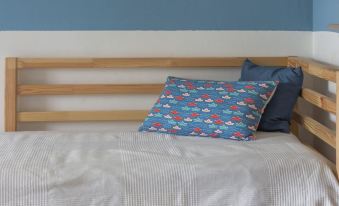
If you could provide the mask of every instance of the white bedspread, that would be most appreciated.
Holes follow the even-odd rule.
[[[288,206],[307,205],[339,205],[339,186],[333,174],[321,157],[303,145],[294,136],[270,133],[260,133],[258,141],[250,142],[237,142],[229,140],[192,137],[179,137],[156,134],[131,132],[118,134],[110,133],[62,133],[40,132],[24,132],[16,133],[0,134],[0,205],[29,205],[54,206],[79,205],[83,206],[96,205],[143,205],[147,206],[176,205],[189,205],[214,206],[229,205],[233,206],[242,205],[247,206],[252,205],[265,206],[284,205]]]

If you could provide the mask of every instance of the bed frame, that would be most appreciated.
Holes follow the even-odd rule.
[[[17,122],[67,122],[90,121],[142,121],[146,116],[148,111],[139,110],[95,111],[25,112],[17,112],[17,97],[23,95],[80,95],[113,94],[160,94],[164,84],[112,84],[50,85],[20,85],[17,81],[18,72],[21,70],[33,69],[66,69],[64,68],[81,69],[86,68],[90,69],[101,68],[113,69],[116,68],[174,68],[183,69],[198,68],[205,69],[209,68],[220,69],[240,67],[245,59],[244,57],[217,58],[197,58],[93,58],[71,59],[67,58],[63,59],[59,58],[6,58],[6,65],[5,108],[5,131],[10,132],[17,131]],[[336,83],[339,82],[339,72],[337,67],[319,62],[309,59],[297,57],[252,57],[251,60],[258,64],[268,66],[301,66],[304,72],[319,78]],[[292,132],[299,137],[299,125],[322,140],[335,149],[339,146],[339,134],[312,118],[295,110],[292,123]],[[339,95],[337,95],[336,100],[326,96],[308,88],[303,88],[301,95],[302,98],[313,105],[333,114],[339,112]],[[336,170],[339,171],[339,150],[336,150],[336,160],[337,158]],[[336,124],[336,130],[339,131],[339,124]],[[339,91],[339,84],[336,85],[337,91]]]

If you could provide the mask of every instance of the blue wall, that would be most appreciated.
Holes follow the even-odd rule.
[[[289,30],[308,31],[312,30],[312,0],[0,0],[0,30]]]
[[[313,0],[313,27],[314,31],[324,31],[328,30],[328,25],[334,23],[339,23],[339,0]]]

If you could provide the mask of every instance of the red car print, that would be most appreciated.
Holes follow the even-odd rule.
[[[225,101],[222,99],[216,99],[215,102],[219,104],[223,103]]]
[[[216,133],[212,133],[211,135],[210,133],[210,137],[215,138],[216,138],[220,135]]]
[[[205,99],[208,99],[210,96],[207,94],[203,94],[201,97]]]
[[[167,90],[165,92],[166,95],[170,95],[171,93],[171,91]]]
[[[233,88],[227,88],[227,91],[230,92],[234,92],[236,90]]]
[[[187,81],[183,84],[186,86],[192,86],[194,84],[191,82]]]
[[[171,114],[175,115],[179,114],[179,112],[175,110],[173,110],[172,109]]]
[[[253,104],[254,102],[255,101],[251,98],[245,98],[244,101],[245,102],[249,104]]]
[[[175,116],[173,119],[177,121],[181,121],[183,118],[179,116]]]
[[[157,108],[156,107],[153,111],[157,113],[161,111],[161,110]]]
[[[231,119],[235,121],[239,121],[238,122],[242,120],[240,117],[236,116],[231,118]]]
[[[242,136],[244,135],[239,132],[235,132],[233,135],[236,137],[244,137]]]
[[[229,107],[231,108],[229,109],[236,111],[234,110],[238,110],[238,106],[234,105]]]
[[[254,86],[250,85],[246,85],[245,88],[248,89],[254,89]]]
[[[197,117],[201,115],[198,113],[193,113],[192,112],[191,117]]]
[[[175,96],[176,100],[180,101],[184,100],[184,97],[182,96],[176,96],[176,98]]]
[[[197,104],[193,102],[189,102],[188,105],[188,106],[193,107],[195,107]]]
[[[212,113],[211,118],[215,119],[219,118],[219,115],[215,114],[213,114]]]
[[[222,120],[218,119],[219,120],[215,120],[215,124],[220,125],[224,123]]]
[[[200,128],[194,128],[194,132],[199,133],[203,130]]]
[[[156,122],[152,124],[154,125],[152,126],[157,127],[162,127],[162,124],[158,122]]]

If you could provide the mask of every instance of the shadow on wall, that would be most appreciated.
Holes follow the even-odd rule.
[[[326,126],[335,131],[336,127],[336,116],[327,112],[326,112],[319,108],[315,107],[314,106],[313,113],[314,114],[312,114],[314,118],[322,123]],[[314,85],[313,89],[334,99],[334,101],[336,97],[335,93],[336,93],[335,89],[336,87],[335,83],[333,83],[319,79],[320,78],[313,78]],[[314,147],[332,161],[335,162],[335,149],[334,149],[321,140],[317,138],[314,138]]]
[[[299,126],[299,137],[302,142],[308,145],[313,145],[314,143],[314,139],[317,138],[305,129],[304,128]],[[313,112],[313,107],[305,100],[301,98],[299,98],[297,107],[300,112],[304,114],[306,114],[312,116]],[[313,79],[310,75],[306,74],[304,74],[304,82],[303,87],[312,88],[313,88]],[[305,105],[309,105],[307,106],[305,108]]]
[[[336,65],[339,66],[339,33],[324,31],[320,31],[318,32],[314,32],[313,37],[313,58],[317,59],[317,60]],[[325,81],[315,78],[314,81],[314,85],[313,89],[329,96],[335,98],[336,90],[336,83],[329,83]],[[329,113],[325,112],[320,109],[315,108],[313,112],[315,119],[319,120],[331,129],[335,130],[335,125],[336,119],[335,115],[330,115]],[[329,147],[324,143],[316,138],[314,144],[314,145],[320,152],[324,154],[332,160],[335,160],[335,153],[333,148]],[[333,18],[330,19],[333,21]],[[321,1],[319,0],[318,3]]]

